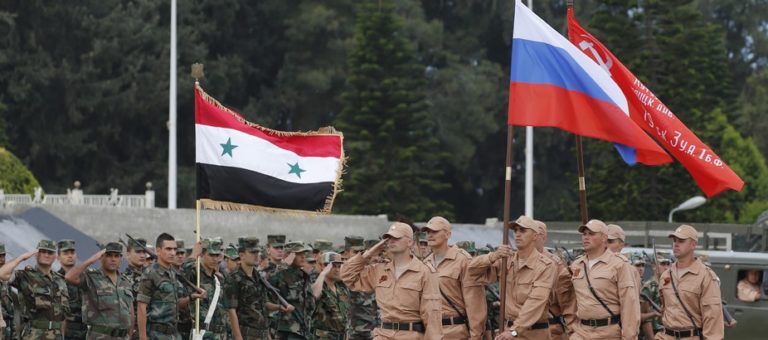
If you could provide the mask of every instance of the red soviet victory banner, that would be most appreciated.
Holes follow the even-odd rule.
[[[573,8],[568,8],[568,31],[570,41],[608,72],[624,93],[629,102],[631,118],[648,133],[652,136],[685,167],[708,198],[716,195],[727,189],[739,191],[743,188],[744,182],[737,174],[691,131],[637,78],[600,42],[580,26],[573,13]]]

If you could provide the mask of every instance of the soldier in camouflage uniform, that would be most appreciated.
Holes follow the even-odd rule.
[[[179,309],[179,319],[177,327],[182,339],[189,339],[193,325],[191,304],[185,307]],[[181,268],[185,261],[187,252],[186,252],[184,240],[178,239],[176,241],[176,254],[172,266],[176,273],[180,273]],[[188,296],[190,292],[185,285],[177,280],[177,296]]]
[[[189,296],[177,296],[177,290],[178,280],[172,266],[176,253],[176,243],[171,235],[163,233],[158,236],[156,244],[157,248],[157,261],[146,272],[142,277],[137,298],[138,302],[137,313],[139,336],[140,340],[152,339],[163,340],[169,339],[176,340],[182,340],[178,330],[178,324],[179,310],[188,305],[192,299],[200,298],[206,296],[205,291],[194,292]]]
[[[10,287],[7,282],[0,282],[0,305],[2,308],[2,317],[5,324],[0,335],[4,335],[4,339],[9,340],[14,340],[16,337],[16,332],[14,316],[14,300],[17,301],[17,297],[14,291]],[[4,243],[0,242],[0,266],[4,265],[6,261],[6,251]]]
[[[182,267],[182,272],[189,281],[193,282],[197,282],[196,260],[199,256],[201,263],[201,268],[200,287],[207,292],[207,297],[200,302],[200,309],[199,316],[201,330],[205,329],[203,339],[208,340],[226,340],[228,331],[227,322],[227,306],[224,297],[224,277],[218,270],[222,255],[222,242],[215,239],[206,239],[195,244],[190,257],[186,259]],[[204,321],[211,306],[217,285],[219,289],[219,294],[212,317],[209,324],[204,327]],[[192,305],[190,319],[194,319],[195,307]]]
[[[230,244],[225,251],[224,255],[225,259],[225,269],[222,273],[226,279],[240,267],[240,258],[238,253],[238,249],[231,244]]]
[[[347,319],[347,315],[349,308],[349,290],[340,279],[339,270],[342,264],[341,255],[333,252],[326,253],[327,261],[326,265],[312,286],[312,294],[316,301],[316,309],[312,321],[312,328],[316,340],[344,340],[346,335]]]
[[[641,295],[645,294],[647,296],[657,305],[661,307],[662,306],[659,293],[659,277],[664,271],[668,270],[671,265],[671,261],[669,258],[658,256],[658,264],[653,268],[654,274],[643,285],[641,289]],[[661,322],[661,315],[655,312],[656,316],[647,320],[641,324],[641,337],[648,339],[653,339],[655,334],[664,330],[663,324]],[[641,299],[641,307],[644,315],[651,308],[649,303],[643,299]]]
[[[65,340],[81,340],[86,338],[87,328],[83,322],[82,313],[82,303],[78,286],[67,283],[67,287],[69,296],[70,312],[66,317],[66,325]],[[77,258],[75,246],[75,241],[71,240],[60,240],[58,243],[58,260],[61,266],[58,272],[63,278],[70,269],[74,268]]]
[[[350,258],[361,252],[365,249],[364,245],[364,241],[363,237],[357,236],[346,236],[345,241],[344,250],[342,254],[342,259],[345,261]]]
[[[260,250],[258,246],[259,238],[251,237],[240,237],[238,241],[238,249],[240,260],[240,267],[226,279],[224,291],[225,303],[228,307],[228,314],[234,340],[260,340],[267,339],[269,335],[269,322],[268,315],[270,310],[282,310],[287,312],[291,311],[292,307],[281,308],[277,305],[268,302],[269,292],[259,277],[256,267],[260,261]]]
[[[425,232],[419,232],[414,232],[414,238],[418,241],[415,245],[416,249],[415,253],[419,259],[423,260],[431,253],[431,249],[428,244],[427,236]]]
[[[372,339],[372,332],[380,323],[378,309],[374,293],[369,293],[349,291],[349,308],[347,314],[347,340],[367,340]],[[380,240],[364,240],[364,246],[366,250],[377,244]],[[381,261],[383,260],[380,256],[377,260]]]
[[[142,238],[137,238],[128,242],[127,247],[127,254],[126,258],[128,263],[126,270],[121,274],[128,282],[131,287],[131,291],[134,298],[133,305],[133,315],[137,317],[137,299],[139,286],[141,278],[145,270],[145,266],[147,255],[146,248],[146,240]],[[134,318],[133,334],[132,339],[137,340],[139,339],[136,318]]]
[[[276,273],[283,266],[282,261],[284,255],[285,235],[268,235],[267,252],[267,256],[266,260],[268,261],[267,266],[262,269],[261,271],[266,274],[266,278],[268,279]]]
[[[101,250],[85,261],[68,271],[65,278],[68,283],[78,288],[83,299],[83,320],[88,326],[87,340],[127,340],[134,324],[133,299],[130,283],[125,277],[119,274],[118,269],[122,261],[123,246],[116,242],[110,242]],[[100,269],[87,268],[98,261],[102,262]]]
[[[475,246],[475,242],[473,241],[458,241],[457,243],[456,241],[456,246],[464,250],[468,253],[473,257],[477,255],[477,250]]]
[[[23,329],[21,335],[21,340],[62,340],[65,317],[70,313],[67,287],[63,277],[50,269],[56,257],[56,244],[50,240],[41,240],[37,246],[37,250],[25,253],[0,268],[0,281],[7,281],[19,291]],[[23,270],[14,270],[20,263],[37,254],[37,263],[34,268],[28,267]]]
[[[302,270],[307,252],[312,251],[301,242],[290,242],[285,245],[286,256],[283,261],[287,266],[275,274],[269,281],[290,304],[295,307],[294,311],[287,313],[282,311],[278,316],[276,339],[282,340],[305,339],[311,339],[312,333],[310,327],[310,317],[314,311],[314,300],[311,295],[309,276]]]

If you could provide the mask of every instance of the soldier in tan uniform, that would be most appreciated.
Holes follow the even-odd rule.
[[[535,220],[543,231],[542,238],[536,238],[536,248],[539,252],[548,256],[557,266],[556,276],[549,299],[549,324],[551,339],[568,339],[569,334],[573,333],[575,328],[576,316],[576,307],[570,271],[566,263],[558,256],[544,250],[544,245],[547,239],[547,228],[545,223]]]
[[[626,245],[626,240],[625,233],[622,227],[618,225],[614,224],[608,224],[606,233],[608,237],[608,249],[613,252],[617,254],[622,254],[623,250]],[[633,274],[635,281],[635,287],[642,287],[642,275],[635,270],[633,270]],[[629,256],[622,256],[626,262],[631,264],[631,261],[629,260]]]
[[[509,245],[502,245],[495,252],[472,259],[468,268],[469,278],[488,284],[498,280],[502,264],[501,257],[507,257],[506,297],[505,314],[505,324],[495,339],[499,340],[508,339],[550,339],[548,303],[550,295],[557,273],[557,266],[549,257],[536,250],[537,240],[543,237],[543,230],[532,218],[522,216],[513,223],[513,230],[518,251],[514,252]]]
[[[402,340],[442,340],[441,310],[439,284],[435,268],[421,262],[410,254],[410,250],[413,243],[413,230],[405,223],[397,222],[392,225],[387,233],[383,235],[383,240],[368,250],[349,259],[341,269],[342,280],[352,291],[375,292],[376,302],[380,309],[381,325],[373,331],[375,340],[395,339]],[[369,260],[382,251],[386,244],[392,262],[367,264]]]
[[[426,234],[431,252],[423,261],[437,270],[439,277],[439,286],[441,295],[443,335],[444,339],[478,340],[483,338],[487,311],[484,285],[467,277],[466,269],[472,257],[464,250],[456,246],[450,247],[448,241],[451,235],[451,225],[448,220],[440,216],[431,218],[423,229]]]
[[[662,320],[664,331],[657,333],[655,339],[724,339],[724,323],[720,287],[720,281],[717,275],[699,259],[694,256],[694,252],[698,239],[697,232],[692,226],[682,225],[668,236],[673,239],[673,251],[677,261],[670,269],[661,274],[659,291],[664,306]]]
[[[570,336],[571,340],[592,339],[610,340],[617,339],[628,340],[637,338],[640,324],[639,288],[635,284],[634,274],[635,270],[630,264],[626,262],[626,258],[607,249],[607,226],[601,220],[590,220],[587,224],[580,226],[579,231],[582,235],[582,242],[585,253],[571,264],[572,278],[577,305],[577,316],[579,320],[576,324],[575,333]]]
[[[759,301],[762,297],[761,289],[759,285],[760,275],[760,271],[756,270],[751,270],[746,273],[744,278],[738,282],[737,287],[737,296],[739,300],[746,302],[754,302]]]

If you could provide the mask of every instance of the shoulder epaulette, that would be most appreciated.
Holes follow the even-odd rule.
[[[548,265],[555,263],[553,259],[549,256],[545,254],[541,253],[539,257],[540,261]]]
[[[86,270],[87,273],[94,273],[98,271],[97,269],[90,267],[89,266]]]
[[[628,263],[630,262],[628,258],[622,254],[618,253],[614,253],[615,256],[619,258],[623,261]]]
[[[470,254],[465,250],[461,248],[459,248],[458,251],[458,253],[463,255],[467,258],[470,259],[472,258],[471,254]]]

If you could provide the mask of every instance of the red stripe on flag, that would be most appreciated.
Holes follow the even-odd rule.
[[[195,100],[196,104],[195,111],[195,123],[210,126],[233,129],[267,141],[282,149],[291,151],[302,157],[326,157],[341,158],[342,142],[342,137],[337,135],[290,135],[282,136],[257,128],[248,125],[245,121],[241,121],[231,113],[226,111],[203,99],[200,95],[198,91],[195,91]],[[238,114],[241,119],[243,118]]]
[[[642,154],[646,160],[643,164],[654,165],[669,162],[669,156],[654,143],[650,139],[640,127],[625,118],[625,114],[620,109],[610,102],[600,100],[579,92],[571,91],[553,85],[510,82],[508,123],[512,125],[525,126],[541,126],[556,127],[578,135],[600,139],[633,147],[638,151],[638,160]]]

